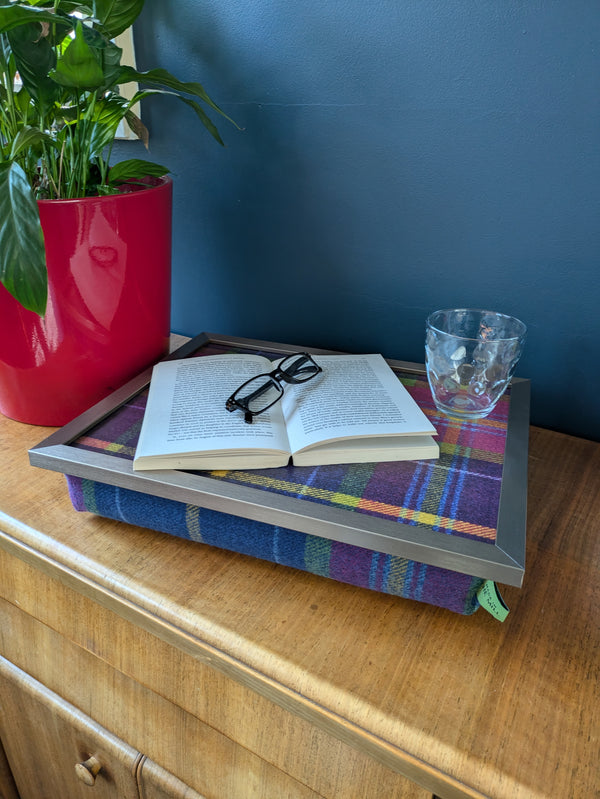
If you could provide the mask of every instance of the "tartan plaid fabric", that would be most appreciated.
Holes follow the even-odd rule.
[[[390,520],[420,528],[494,544],[495,540],[510,396],[507,392],[488,418],[475,422],[451,420],[435,411],[426,377],[404,374],[399,377],[438,431],[440,460],[269,469],[252,471],[216,471],[205,473],[217,480],[231,482]],[[393,556],[152,496],[92,481],[67,477],[74,507],[301,569],[352,584],[435,604],[463,614],[473,613],[478,607],[476,595],[481,579]],[[148,392],[142,392],[77,441],[75,446],[133,460]],[[202,355],[227,351],[215,344],[203,348]]]

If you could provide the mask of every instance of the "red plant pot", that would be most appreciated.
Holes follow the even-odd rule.
[[[155,180],[151,186],[111,196],[69,200],[47,200],[38,202],[45,241],[49,284],[48,306],[44,319],[25,309],[0,284],[0,412],[16,420],[49,427],[63,425],[158,359],[168,350],[170,323],[172,180],[165,178]]]

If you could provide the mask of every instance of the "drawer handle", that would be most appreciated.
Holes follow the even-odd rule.
[[[93,755],[85,761],[75,765],[75,771],[78,778],[88,786],[94,786],[96,776],[101,769],[101,764]]]

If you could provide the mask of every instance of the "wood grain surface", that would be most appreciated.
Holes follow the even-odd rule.
[[[100,607],[159,642],[168,651],[177,651],[240,686],[240,691],[283,710],[290,727],[271,731],[276,736],[294,735],[289,719],[293,718],[443,798],[466,797],[579,799],[598,795],[599,712],[600,492],[600,444],[532,427],[530,442],[527,564],[523,588],[500,587],[511,613],[502,625],[482,610],[468,618],[434,607],[346,585],[284,567],[75,511],[70,507],[63,475],[29,467],[27,451],[50,432],[0,418],[2,453],[0,481],[0,547],[6,555],[79,596],[84,607]],[[53,615],[40,596],[27,612],[36,617]],[[9,603],[19,603],[19,586],[5,584],[3,594]]]

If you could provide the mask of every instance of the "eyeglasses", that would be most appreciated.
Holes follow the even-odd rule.
[[[225,404],[226,409],[231,412],[237,409],[244,411],[244,419],[246,423],[252,423],[254,417],[264,412],[280,400],[284,392],[283,382],[295,385],[309,381],[322,371],[308,353],[303,352],[292,354],[283,359],[272,372],[261,374],[250,379],[241,385],[227,400]]]

